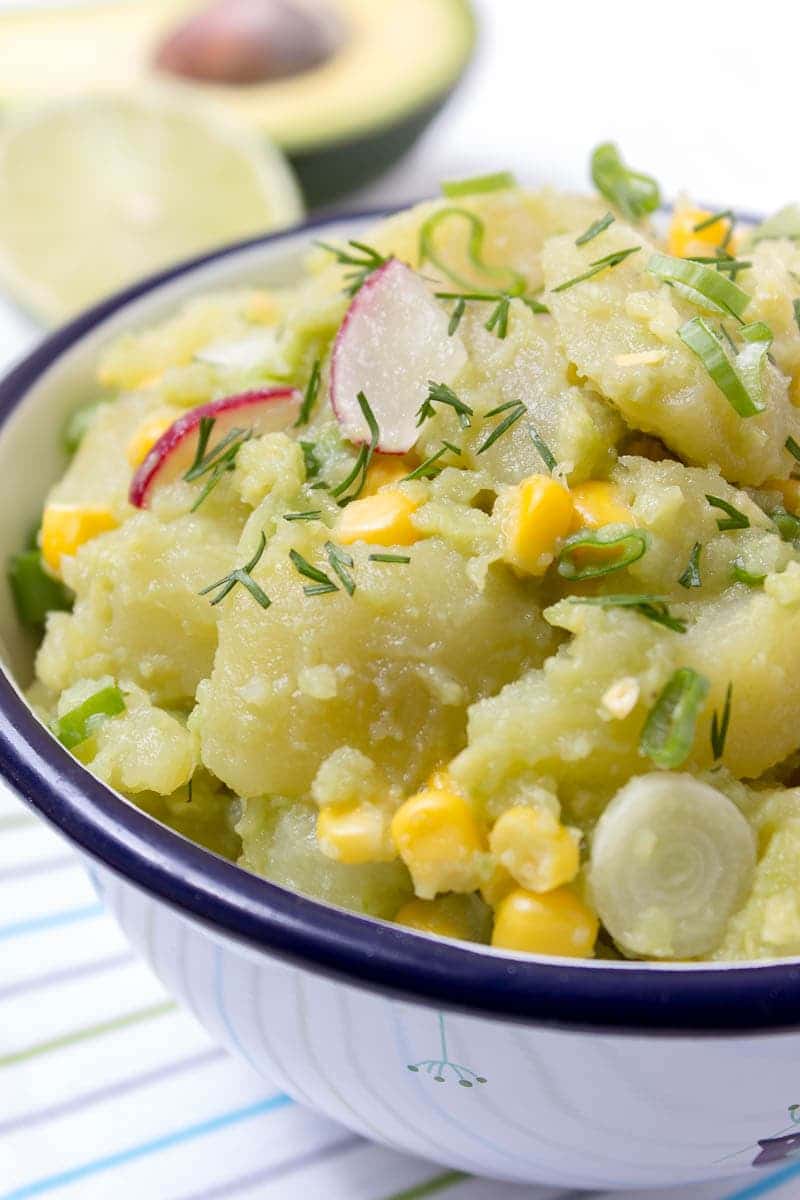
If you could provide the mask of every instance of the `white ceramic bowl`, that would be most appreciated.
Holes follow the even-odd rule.
[[[309,900],[242,871],[158,824],[98,782],[34,718],[14,685],[30,678],[32,644],[18,628],[6,589],[0,597],[0,629],[8,669],[0,678],[0,770],[21,795],[84,853],[109,908],[169,989],[188,1006],[217,1039],[296,1098],[374,1140],[470,1172],[506,1179],[592,1188],[642,1187],[705,1180],[751,1171],[753,1183],[767,1183],[766,1166],[788,1175],[800,1169],[786,1161],[800,1146],[800,964],[793,962],[744,966],[665,966],[536,958],[435,939]],[[98,351],[121,331],[157,320],[188,296],[229,284],[291,282],[319,225],[313,225],[227,249],[160,275],[93,309],[51,337],[0,384],[0,470],[6,500],[0,507],[0,557],[17,550],[39,513],[44,490],[63,468],[58,434],[65,416],[86,397]],[[365,216],[322,223],[328,240],[355,234],[365,226]]]

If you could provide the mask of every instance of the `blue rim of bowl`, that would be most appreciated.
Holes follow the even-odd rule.
[[[723,1034],[797,1029],[800,1022],[800,962],[679,968],[634,964],[571,963],[500,955],[450,941],[436,940],[319,902],[270,883],[196,845],[154,820],[97,780],[52,737],[18,693],[5,672],[0,672],[0,773],[33,808],[95,860],[184,915],[244,945],[321,974],[400,999],[483,1016],[565,1028],[634,1034]],[[130,303],[203,266],[244,251],[339,223],[374,219],[387,215],[386,209],[319,218],[274,234],[247,239],[186,261],[151,276],[96,305],[46,338],[0,382],[0,431],[33,384],[63,354],[98,325]]]

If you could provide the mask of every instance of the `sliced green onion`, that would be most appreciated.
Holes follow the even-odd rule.
[[[692,547],[687,565],[685,569],[679,578],[678,583],[683,587],[687,589],[696,588],[702,586],[702,583],[699,566],[702,549],[701,543],[697,542]]]
[[[612,213],[607,212],[604,216],[593,222],[575,241],[575,246],[582,246],[592,240],[611,225],[615,219]]]
[[[711,378],[740,417],[749,417],[765,410],[761,380],[761,368],[768,345],[758,345],[756,356],[747,358],[747,379],[740,375],[728,356],[722,343],[704,319],[696,316],[679,328],[678,335],[684,343],[701,362]]]
[[[675,632],[684,633],[687,627],[685,620],[674,616],[670,613],[665,597],[645,594],[622,594],[620,595],[604,595],[588,597],[569,597],[573,603],[596,606],[604,608],[631,608],[646,618]]]
[[[608,269],[612,269],[640,250],[641,246],[635,246],[613,252],[591,263],[588,269],[581,274],[565,281],[550,290],[555,294],[569,289],[578,284],[587,280]]]
[[[45,571],[39,549],[30,549],[11,556],[8,565],[8,579],[18,617],[24,625],[39,629],[44,623],[49,611],[68,611],[73,607],[71,594],[65,586]]]
[[[508,281],[505,290],[512,294],[521,294],[525,289],[526,277],[509,267],[494,267],[482,260],[485,224],[477,215],[464,208],[448,206],[434,213],[424,221],[419,230],[418,254],[420,265],[429,262],[460,287],[470,289],[473,283],[452,270],[440,257],[434,246],[434,233],[441,224],[455,217],[464,221],[468,226],[467,257],[477,272],[489,278]]]
[[[777,507],[768,515],[777,529],[783,541],[793,544],[800,542],[800,519],[781,507]]]
[[[557,466],[557,460],[548,446],[534,428],[529,426],[529,432],[532,440],[542,460],[549,471],[552,472]]]
[[[658,184],[651,176],[629,169],[622,160],[616,146],[612,143],[605,143],[598,146],[593,152],[591,160],[591,177],[598,191],[630,220],[635,222],[658,208],[660,203],[660,190]]]
[[[715,763],[722,758],[731,718],[732,696],[733,683],[729,682],[727,686],[723,710],[721,717],[719,717],[716,709],[713,714],[710,735],[713,756]]]
[[[480,194],[509,189],[517,186],[517,181],[512,172],[502,171],[454,181],[442,181],[441,186],[442,194],[448,198],[458,198],[469,195]]]
[[[105,400],[96,400],[79,408],[70,415],[65,424],[62,431],[62,444],[66,452],[71,455],[75,453],[94,419],[100,407],[109,402]]]
[[[320,361],[318,359],[314,362],[304,394],[302,403],[294,427],[299,427],[307,424],[316,404],[319,394],[321,375]]]
[[[745,567],[741,558],[738,555],[732,566],[732,578],[736,581],[752,587],[760,586],[766,580],[766,574],[756,574],[748,571]]]
[[[670,284],[682,295],[700,307],[725,316],[730,315],[741,321],[743,314],[750,302],[750,297],[722,273],[703,264],[687,259],[683,259],[661,254],[653,254],[647,265],[648,272],[663,281]]]
[[[677,669],[659,695],[645,722],[640,738],[640,749],[661,769],[674,769],[681,766],[689,755],[694,741],[696,722],[707,696],[710,687],[708,679],[691,668],[685,667]]]
[[[110,685],[99,690],[55,721],[51,729],[61,743],[68,749],[73,749],[87,740],[104,721],[125,711],[125,702],[121,690],[115,685]]]
[[[764,371],[769,351],[773,341],[772,329],[764,322],[758,321],[740,328],[739,332],[744,344],[738,354],[736,361],[736,370],[752,403],[761,411],[766,407],[764,391]]]
[[[624,568],[638,561],[646,552],[649,546],[649,535],[644,531],[627,526],[613,524],[594,530],[581,530],[566,539],[558,558],[558,573],[564,578],[574,581],[600,577]],[[616,547],[617,555],[602,562],[581,562],[581,551],[603,549]]]
[[[717,527],[721,531],[750,528],[750,521],[747,515],[743,513],[728,502],[721,498],[706,494],[705,498],[709,505],[725,513],[727,518],[717,518]]]
[[[791,204],[780,210],[762,223],[754,230],[749,239],[750,243],[754,245],[763,240],[775,240],[779,239],[800,240],[800,204]]]
[[[373,553],[368,556],[369,561],[384,563],[388,563],[407,564],[411,562],[411,557],[407,555],[387,553]]]
[[[354,561],[351,555],[333,542],[327,541],[324,546],[327,557],[332,569],[339,579],[348,595],[352,597],[355,591],[356,585],[348,569],[354,567]]]

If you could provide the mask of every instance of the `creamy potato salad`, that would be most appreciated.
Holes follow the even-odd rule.
[[[99,778],[187,837],[290,889],[431,934],[480,942],[509,951],[575,957],[736,960],[800,954],[800,630],[800,210],[791,207],[756,229],[683,200],[657,223],[658,187],[605,144],[592,156],[593,196],[525,191],[506,173],[443,185],[443,197],[392,217],[354,240],[316,244],[294,288],[241,290],[194,299],[161,325],[126,334],[101,357],[95,394],[65,430],[70,463],[47,497],[35,542],[11,561],[10,578],[22,620],[43,630],[30,700],[58,738]]]

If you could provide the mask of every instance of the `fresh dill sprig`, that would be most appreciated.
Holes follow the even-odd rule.
[[[283,520],[289,522],[319,519],[322,515],[322,510],[308,510],[306,511],[294,512],[283,514]]]
[[[726,518],[717,519],[717,526],[720,531],[725,531],[750,527],[750,521],[748,517],[728,502],[718,497],[706,494],[706,500],[711,506],[720,510],[726,514]]]
[[[735,224],[735,215],[733,211],[729,209],[724,209],[713,213],[693,226],[693,232],[697,233],[703,231],[720,222],[726,222],[726,226],[724,234],[719,246],[720,250],[725,251],[733,235]]]
[[[305,391],[297,419],[294,424],[295,428],[307,424],[315,406],[319,395],[321,376],[321,366],[318,358],[313,364],[310,376]]]
[[[727,686],[723,710],[720,718],[716,709],[713,714],[710,735],[713,756],[715,762],[719,762],[723,755],[731,717],[732,695],[733,683],[729,682]]]
[[[361,445],[352,469],[348,474],[336,487],[331,489],[331,496],[337,499],[339,506],[343,507],[359,497],[365,484],[367,472],[380,438],[379,428],[364,391],[358,393],[357,400],[370,432],[370,443]],[[347,489],[355,483],[355,490],[346,496]]]
[[[702,586],[702,583],[699,566],[702,549],[702,543],[695,542],[690,552],[688,563],[685,569],[678,579],[678,583],[683,587],[687,589],[696,588]]]
[[[441,404],[451,407],[457,415],[460,426],[464,429],[470,427],[473,409],[459,398],[447,384],[428,381],[428,395],[417,412],[417,427],[421,426],[425,421],[435,415],[434,404]]]
[[[542,460],[547,468],[551,473],[557,466],[557,461],[549,447],[533,427],[529,425],[529,432],[532,440]]]
[[[218,594],[209,602],[213,605],[219,604],[231,591],[238,584],[245,587],[263,609],[267,609],[271,603],[269,598],[252,577],[251,573],[262,557],[266,546],[266,535],[262,530],[258,547],[249,561],[242,567],[237,568],[221,579],[209,585],[200,591],[199,595],[208,595],[216,590]]]
[[[486,415],[487,419],[503,412],[507,414],[489,433],[476,450],[476,454],[484,453],[518,421],[527,413],[527,406],[521,401],[510,401],[491,410]]]
[[[630,608],[652,621],[678,633],[686,633],[687,626],[684,619],[673,616],[669,610],[666,597],[646,594],[622,594],[620,595],[606,595],[587,597],[570,596],[572,603],[590,605],[605,608]]]
[[[613,252],[591,263],[586,271],[577,276],[563,282],[552,289],[555,294],[568,290],[576,285],[589,279],[606,270],[616,267],[632,255],[640,251],[641,246],[633,246]]]
[[[793,305],[793,311],[796,324],[800,330],[800,299],[794,299],[792,303]]]
[[[311,596],[325,594],[339,590],[327,574],[314,566],[295,549],[291,549],[289,553],[290,560],[299,574],[312,581],[312,586],[304,586],[304,594]]]
[[[348,569],[354,567],[354,561],[351,555],[331,541],[327,541],[324,546],[327,558],[333,571],[339,579],[348,595],[352,597],[355,591],[356,585]]]
[[[507,336],[511,300],[517,299],[535,314],[547,314],[550,310],[534,296],[525,295],[512,292],[475,291],[467,292],[441,291],[435,293],[436,298],[455,302],[448,326],[448,333],[451,337],[457,330],[466,310],[466,304],[471,302],[492,303],[494,306],[484,326],[490,332],[494,332],[501,340]]]
[[[789,453],[800,463],[800,445],[790,434],[787,438],[784,444]]]
[[[575,246],[581,246],[586,244],[597,236],[611,225],[615,219],[611,212],[607,212],[604,216],[593,222],[575,241]]]
[[[369,561],[381,563],[388,563],[407,564],[411,562],[411,557],[407,555],[387,553],[373,553],[368,556]]]
[[[341,247],[337,247],[321,241],[315,243],[335,256],[338,263],[353,268],[345,274],[346,285],[344,289],[346,296],[354,297],[372,273],[387,262],[388,258],[364,243],[349,238],[347,245],[351,250]]]
[[[233,471],[239,450],[252,437],[253,431],[247,428],[233,428],[214,446],[206,453],[212,430],[216,420],[212,417],[203,417],[200,421],[197,446],[193,462],[183,476],[183,481],[192,482],[208,474],[208,478],[198,497],[191,507],[190,512],[196,511],[220,481],[225,474]]]

